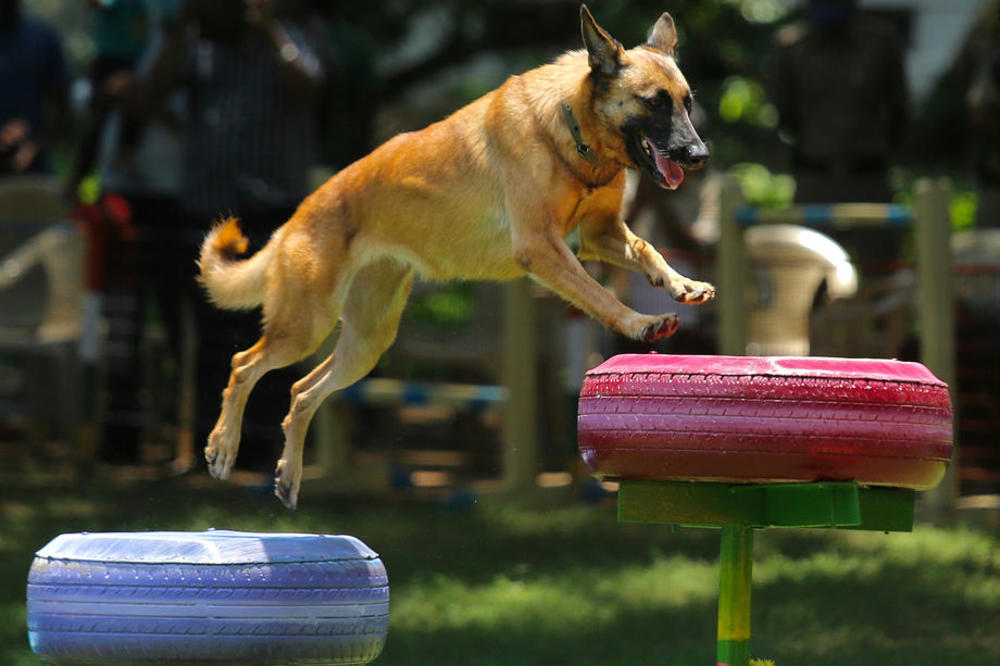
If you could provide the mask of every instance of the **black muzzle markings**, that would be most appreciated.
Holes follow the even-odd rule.
[[[652,97],[638,97],[652,113],[632,116],[620,129],[626,138],[626,146],[630,159],[639,167],[645,169],[659,186],[669,189],[676,189],[684,179],[684,169],[699,169],[709,157],[708,149],[694,130],[683,103],[676,103],[665,90]]]

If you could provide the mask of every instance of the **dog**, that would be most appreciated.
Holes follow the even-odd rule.
[[[580,11],[584,49],[567,52],[551,63],[507,79],[500,87],[423,130],[398,135],[332,177],[306,199],[255,255],[240,260],[248,245],[234,217],[218,222],[207,235],[200,250],[198,279],[216,306],[233,310],[263,308],[263,334],[251,348],[235,354],[218,421],[209,435],[205,455],[212,476],[227,479],[237,454],[245,405],[256,382],[269,370],[295,363],[315,351],[340,321],[341,329],[333,353],[291,387],[290,409],[282,424],[286,442],[276,468],[275,494],[289,509],[296,506],[302,472],[304,439],[312,416],[325,397],[362,379],[393,342],[415,276],[440,282],[454,279],[507,281],[528,275],[619,334],[647,343],[675,332],[676,313],[648,315],[632,311],[587,274],[578,259],[597,260],[638,271],[680,303],[704,303],[714,297],[714,286],[684,277],[670,267],[659,252],[629,230],[620,215],[626,168],[642,169],[661,187],[674,190],[684,180],[684,170],[702,167],[710,153],[690,122],[691,91],[675,60],[676,28],[667,12],[656,21],[645,44],[627,50],[595,21],[585,4]],[[564,239],[578,228],[580,249],[575,257]]]

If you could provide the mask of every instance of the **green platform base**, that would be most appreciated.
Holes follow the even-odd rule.
[[[749,666],[749,656],[753,530],[767,528],[836,528],[887,531],[911,531],[914,519],[915,491],[885,488],[864,488],[853,482],[738,485],[717,483],[638,481],[625,480],[620,483],[618,497],[618,518],[620,522],[668,524],[721,529],[720,584],[717,643],[717,666]]]

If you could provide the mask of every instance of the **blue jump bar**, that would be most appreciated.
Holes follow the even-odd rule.
[[[910,207],[898,204],[845,203],[847,204],[807,204],[784,209],[766,209],[747,206],[737,211],[737,221],[744,226],[763,224],[783,223],[836,228],[875,227],[883,226],[898,227],[910,226],[913,218]]]
[[[500,408],[507,402],[508,390],[501,386],[410,382],[381,378],[373,378],[358,382],[337,394],[340,399],[350,403],[393,405],[442,405],[465,409],[475,412],[485,412]]]

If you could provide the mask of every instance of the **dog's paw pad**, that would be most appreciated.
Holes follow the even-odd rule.
[[[296,481],[288,478],[286,461],[282,459],[278,461],[276,468],[274,493],[287,509],[295,510],[297,506],[298,484]]]
[[[678,318],[676,314],[671,313],[663,316],[662,318],[646,326],[642,331],[641,337],[642,341],[649,343],[661,338],[671,336],[676,332],[678,325]]]
[[[715,295],[715,288],[710,284],[702,282],[697,282],[689,281],[683,283],[674,289],[674,299],[679,302],[687,304],[699,304],[707,302],[713,299]]]
[[[290,510],[295,510],[297,507],[297,494],[293,489],[290,484],[286,484],[276,481],[275,486],[275,496],[281,501],[284,506]]]
[[[229,478],[231,469],[235,461],[235,453],[210,446],[205,448],[205,457],[210,475],[214,478],[220,480],[225,480]]]
[[[217,457],[213,464],[209,465],[209,471],[212,477],[218,480],[226,480],[229,478],[232,466],[234,461],[232,456],[228,455]]]

